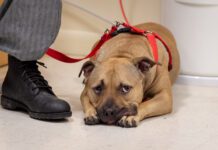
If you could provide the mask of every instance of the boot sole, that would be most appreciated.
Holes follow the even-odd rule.
[[[23,110],[27,111],[30,117],[35,119],[44,120],[57,120],[64,119],[68,117],[71,117],[72,116],[72,112],[71,111],[69,112],[53,113],[43,113],[33,112],[24,104],[15,100],[13,100],[9,98],[2,95],[1,98],[1,104],[3,108],[10,110]]]

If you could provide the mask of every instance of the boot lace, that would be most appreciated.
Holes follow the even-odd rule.
[[[44,79],[44,78],[41,74],[41,73],[38,69],[38,65],[43,66],[45,68],[47,68],[44,63],[37,61],[25,61],[24,63],[23,61],[20,67],[23,71],[22,76],[26,78],[24,78],[25,82],[27,80],[35,84],[35,86],[31,89],[34,90],[38,88],[39,89],[44,89],[48,91],[48,92],[53,94],[52,89],[52,88],[53,87],[49,86],[48,81]]]

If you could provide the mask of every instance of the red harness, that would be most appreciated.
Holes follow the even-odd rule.
[[[169,72],[172,68],[172,56],[170,50],[168,46],[162,38],[157,34],[153,32],[145,30],[142,30],[132,26],[129,24],[127,18],[126,18],[122,3],[122,0],[119,0],[122,12],[123,15],[126,22],[126,23],[119,24],[121,23],[117,23],[117,25],[112,26],[110,30],[106,30],[106,31],[101,38],[94,48],[91,51],[88,55],[83,58],[78,58],[80,59],[68,57],[64,54],[57,51],[51,48],[48,49],[47,54],[48,55],[53,58],[66,63],[74,63],[94,56],[104,43],[109,40],[113,37],[117,35],[117,34],[124,33],[128,32],[129,33],[141,35],[147,38],[149,42],[152,49],[154,60],[157,64],[158,62],[158,50],[157,43],[156,39],[158,39],[165,47],[168,53],[169,59],[168,68]]]

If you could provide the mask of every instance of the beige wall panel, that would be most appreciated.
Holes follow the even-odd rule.
[[[67,4],[63,1],[62,26],[59,34],[53,47],[62,51],[66,53],[70,53],[74,55],[83,55],[88,53],[96,39],[99,39],[105,29],[110,27],[110,25],[82,11]],[[127,15],[131,24],[136,24],[146,22],[160,22],[160,0],[122,0],[126,11],[126,15]],[[71,1],[87,9],[112,21],[123,21],[123,17],[122,17],[119,5],[118,0],[73,0]]]

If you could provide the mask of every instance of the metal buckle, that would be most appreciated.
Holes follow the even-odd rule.
[[[143,35],[147,36],[145,35],[149,34],[153,34],[153,32],[148,30],[146,31],[145,31]]]
[[[105,34],[109,33],[109,29],[107,29],[104,31],[104,35]]]
[[[118,27],[123,24],[119,23],[121,22],[115,21],[115,26]]]

